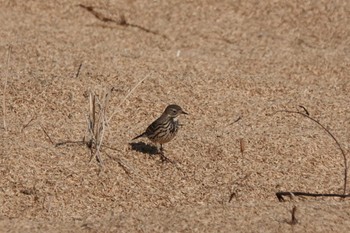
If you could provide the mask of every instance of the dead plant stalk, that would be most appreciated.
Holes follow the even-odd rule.
[[[100,155],[100,153],[105,133],[107,123],[106,118],[106,110],[108,106],[111,90],[108,91],[104,91],[98,96],[101,96],[101,99],[97,97],[95,93],[90,92],[89,99],[89,115],[87,118],[88,130],[88,134],[89,140],[87,144],[90,148],[90,160],[95,156],[97,160],[103,166],[103,161]],[[98,115],[97,113],[98,108]]]
[[[135,90],[141,83],[149,77],[149,75],[147,75],[147,76],[140,80],[127,94],[119,104],[117,107],[117,108],[111,115],[107,122],[107,124],[108,124],[116,113],[117,113],[121,106],[127,99]]]

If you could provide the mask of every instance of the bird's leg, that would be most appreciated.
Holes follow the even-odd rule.
[[[164,162],[173,162],[171,160],[164,155],[164,151],[161,143],[160,145],[160,157],[163,163]]]

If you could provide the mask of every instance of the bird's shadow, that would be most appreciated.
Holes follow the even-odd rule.
[[[131,149],[142,153],[148,154],[153,156],[154,155],[158,155],[159,153],[159,151],[157,147],[152,145],[147,144],[143,142],[135,142],[137,143],[132,142],[130,143]]]

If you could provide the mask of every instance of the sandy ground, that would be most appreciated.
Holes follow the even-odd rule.
[[[344,175],[344,161],[339,147],[321,126],[303,115],[277,111],[286,110],[305,112],[299,105],[304,106],[312,118],[317,120],[333,134],[347,155],[349,151],[350,125],[350,56],[350,3],[346,0],[332,1],[146,1],[142,0],[114,1],[40,1],[0,0],[0,13],[1,122],[0,131],[0,232],[11,232],[350,232],[350,203],[347,199],[331,198],[295,197],[280,203],[274,194],[279,191],[296,191],[318,193],[343,193]],[[162,163],[157,155],[150,153],[151,145],[147,140],[130,141],[139,134],[171,103],[175,103],[191,114],[180,118],[182,126],[176,138],[165,146],[166,154],[174,163]],[[78,141],[87,136],[88,97],[90,92],[100,93],[112,89],[106,115],[110,120],[106,127],[101,154],[104,163],[102,172],[96,159],[89,161],[90,153],[86,146],[76,144],[54,145],[69,140]],[[291,225],[291,210],[295,205],[297,224]]]

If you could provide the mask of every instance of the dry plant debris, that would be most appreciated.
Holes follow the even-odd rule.
[[[336,138],[327,127],[326,127],[317,120],[310,116],[309,111],[303,106],[299,105],[300,108],[302,108],[304,112],[287,110],[280,110],[274,113],[274,114],[279,112],[291,114],[298,114],[304,117],[309,119],[314,122],[318,125],[333,139],[340,151],[342,155],[344,165],[344,169],[343,190],[343,194],[327,194],[319,193],[297,192],[277,192],[276,195],[279,201],[284,201],[283,195],[284,196],[301,196],[322,197],[338,197],[345,198],[350,197],[350,194],[346,194],[347,192],[347,187],[348,167],[347,158],[344,150],[339,142]]]
[[[114,89],[104,89],[97,95],[96,92],[92,91],[89,92],[89,110],[86,116],[87,128],[87,135],[80,141],[65,141],[57,143],[56,142],[56,146],[60,146],[68,144],[78,144],[85,145],[89,148],[90,152],[90,162],[94,157],[102,169],[103,167],[103,160],[101,156],[101,151],[106,130],[107,125],[107,111],[109,104],[111,93]],[[45,133],[51,142],[53,142],[46,131],[42,128]]]

